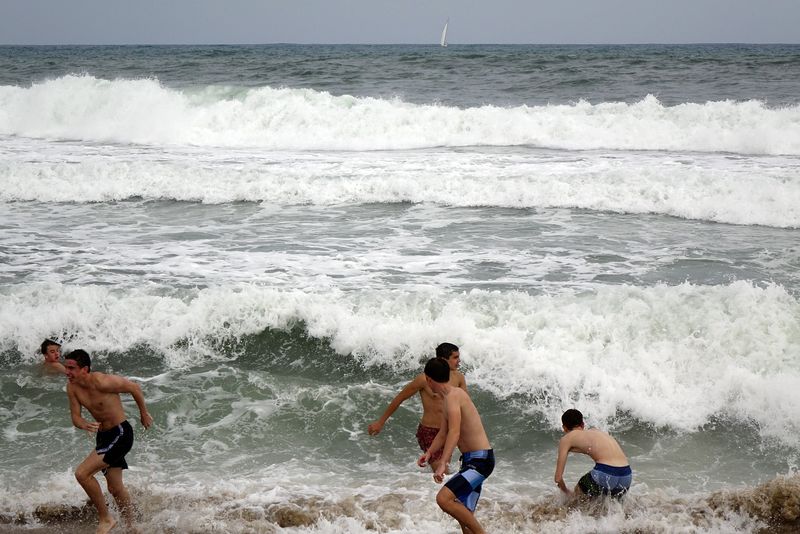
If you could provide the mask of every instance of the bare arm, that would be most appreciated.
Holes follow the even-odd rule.
[[[368,426],[368,433],[371,435],[377,435],[382,429],[384,425],[389,418],[399,407],[402,403],[420,391],[424,386],[424,375],[419,375],[401,390],[390,403],[381,417],[377,420]]]
[[[82,417],[82,407],[69,383],[67,385],[67,392],[72,423],[77,428],[91,432],[97,432],[100,426],[100,424],[96,422],[90,422]]]
[[[554,480],[563,493],[570,494],[570,492],[563,479],[563,475],[564,473],[568,455],[571,447],[571,441],[568,435],[562,437],[559,442],[556,468]]]
[[[153,420],[147,410],[142,391],[139,385],[132,381],[123,377],[115,375],[103,375],[102,379],[98,381],[98,390],[105,393],[128,393],[134,398],[140,413],[140,421],[146,430],[152,424]]]
[[[464,399],[459,396],[457,399],[451,392],[446,401],[446,412],[445,419],[447,424],[447,428],[443,427],[437,435],[437,439],[444,434],[444,442],[442,456],[442,460],[439,464],[434,476],[434,480],[438,483],[442,481],[453,452],[460,438],[461,422],[461,405]]]

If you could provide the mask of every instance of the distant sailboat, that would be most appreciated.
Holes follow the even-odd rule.
[[[448,19],[445,24],[442,32],[441,37],[440,43],[441,47],[447,47],[447,31],[448,27],[449,19]]]

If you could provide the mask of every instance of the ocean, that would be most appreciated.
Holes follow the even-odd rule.
[[[417,398],[404,403],[377,437],[365,431],[443,341],[459,345],[467,384],[497,456],[497,468],[485,484],[476,517],[493,533],[789,533],[800,527],[800,45],[562,46],[263,46],[0,47],[0,532],[93,532],[95,521],[72,471],[93,448],[93,436],[71,426],[63,378],[40,375],[38,345],[48,336],[93,355],[93,370],[124,375],[140,383],[155,423],[145,432],[132,399],[123,400],[137,435],[124,478],[139,511],[142,533],[456,533],[459,527],[434,504],[439,486],[415,462],[420,453],[414,437],[421,408]],[[619,441],[631,461],[635,482],[624,501],[566,507],[553,481],[561,412],[574,407]],[[588,456],[571,455],[564,478],[570,487],[592,466]]]

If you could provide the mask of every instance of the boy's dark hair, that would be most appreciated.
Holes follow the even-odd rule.
[[[568,430],[571,430],[583,424],[584,422],[582,413],[576,409],[568,409],[563,413],[561,418],[563,426]]]
[[[447,383],[449,380],[450,368],[447,362],[440,358],[431,358],[426,364],[424,370],[425,375],[427,376],[437,383]]]
[[[442,358],[446,360],[450,358],[451,354],[454,352],[459,351],[458,347],[452,343],[444,342],[436,347],[435,354],[437,358]]]
[[[41,354],[46,355],[48,347],[54,345],[59,347],[62,346],[58,343],[50,339],[45,339],[42,343],[40,348]]]
[[[86,367],[91,372],[91,359],[89,355],[85,350],[81,349],[77,349],[70,352],[64,356],[64,360],[74,360],[78,365],[80,369]]]

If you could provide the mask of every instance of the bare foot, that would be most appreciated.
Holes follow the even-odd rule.
[[[104,520],[101,519],[96,530],[96,534],[106,534],[111,531],[116,524],[116,520],[112,517],[110,517]]]

